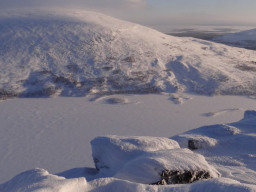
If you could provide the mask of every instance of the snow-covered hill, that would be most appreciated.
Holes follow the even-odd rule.
[[[183,93],[189,92],[207,95],[229,94],[236,95],[256,95],[256,52],[192,38],[179,38],[165,35],[154,30],[135,24],[115,19],[98,13],[77,11],[59,11],[48,12],[38,10],[20,13],[2,14],[0,21],[0,99],[16,97],[82,96],[92,94],[92,97],[84,98],[34,99],[17,99],[1,102],[0,129],[0,192],[33,191],[107,191],[167,191],[256,191],[256,166],[255,135],[256,113],[254,109],[256,96],[246,97],[223,96],[215,97],[198,96]],[[168,95],[120,95],[124,93],[179,93]],[[246,110],[243,120],[230,124]],[[195,127],[213,123],[220,124],[191,130]],[[173,103],[184,103],[179,106]],[[162,186],[158,184],[170,184]]]
[[[118,93],[148,93],[171,92],[191,92],[210,95],[225,94],[255,94],[256,70],[256,52],[227,46],[191,38],[179,38],[166,35],[154,30],[135,24],[115,19],[98,13],[75,11],[56,11],[51,13],[40,11],[31,11],[27,13],[5,14],[0,18],[0,98],[4,99],[10,97],[41,97],[58,96],[82,96],[90,94],[108,95]]]
[[[233,46],[245,48],[256,50],[256,29],[252,29],[250,30],[244,31],[236,33],[227,34],[222,36],[219,36],[213,39],[214,41],[222,43]]]

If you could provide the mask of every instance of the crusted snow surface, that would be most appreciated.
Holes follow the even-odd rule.
[[[96,168],[100,170],[104,174],[109,176],[113,176],[124,164],[133,159],[145,153],[150,152],[162,150],[179,148],[179,144],[175,141],[167,138],[162,137],[135,137],[113,136],[107,136],[103,137],[98,137],[91,141],[92,149],[92,154]]]
[[[148,184],[156,183],[161,181],[162,172],[166,171],[167,172],[174,172],[184,174],[184,172],[191,172],[191,181],[187,181],[188,183],[193,182],[197,172],[204,172],[207,176],[208,180],[210,178],[219,177],[220,175],[216,170],[207,163],[202,155],[196,154],[191,151],[187,149],[173,149],[171,150],[165,150],[147,153],[136,158],[132,160],[126,164],[120,169],[114,177],[134,182]],[[179,181],[182,183],[186,183],[186,181]],[[169,180],[168,178],[165,180]],[[172,181],[169,182],[172,183]]]
[[[198,153],[204,155],[209,164],[214,165],[217,170],[221,173],[223,177],[228,177],[236,180],[243,183],[248,183],[256,185],[256,165],[255,167],[256,158],[256,136],[255,132],[256,118],[255,111],[246,111],[243,119],[240,121],[226,125],[220,124],[218,125],[206,126],[172,137],[172,139],[177,140],[181,147],[189,147],[189,140],[193,140],[198,142],[200,147],[194,150]],[[213,145],[205,145],[205,141],[213,140],[217,142]],[[200,138],[208,138],[204,140]]]
[[[88,190],[88,186],[86,181],[84,177],[79,178],[69,179],[68,180],[63,177],[60,177],[56,175],[49,174],[46,170],[37,168],[38,169],[29,170],[22,173],[14,177],[14,178],[2,185],[0,185],[0,191],[3,192],[18,192],[16,191],[25,192],[51,192],[55,191],[62,192],[75,191],[79,192],[86,191]]]
[[[235,33],[228,34],[221,36],[219,36],[213,39],[214,41],[222,43],[229,45],[234,46],[251,49],[256,50],[256,29],[252,29],[248,30]]]
[[[163,192],[178,191],[230,191],[234,192],[246,191],[251,192],[256,191],[256,168],[255,164],[256,152],[255,148],[256,142],[255,128],[256,122],[255,111],[246,111],[245,114],[250,114],[249,118],[245,118],[237,122],[225,125],[222,124],[202,127],[171,138],[180,142],[183,135],[199,135],[212,138],[218,141],[216,145],[191,151],[187,147],[179,148],[177,144],[171,140],[170,147],[175,149],[167,149],[167,139],[158,138],[153,138],[152,144],[149,137],[123,137],[117,136],[99,137],[98,141],[106,141],[106,138],[110,138],[117,142],[114,146],[124,146],[124,150],[122,154],[113,152],[112,155],[122,155],[126,151],[133,151],[140,150],[140,156],[136,156],[127,162],[124,162],[116,174],[111,177],[107,177],[98,172],[94,171],[90,173],[87,168],[75,170],[57,175],[65,175],[65,177],[51,174],[42,169],[37,169],[24,172],[16,176],[9,181],[0,185],[0,191],[6,192],[21,191],[64,191],[88,191],[92,192],[101,191],[129,191],[133,192],[140,191],[159,191]],[[212,170],[211,173],[217,177],[188,184],[170,185],[159,186],[144,184],[154,180],[146,179],[157,177],[154,171],[173,167],[183,169],[190,167],[194,169],[198,168]],[[164,145],[159,145],[162,141]],[[80,175],[78,178],[74,175]],[[106,143],[100,142],[104,145]]]
[[[256,52],[252,51],[236,48],[197,39],[172,37],[146,27],[112,18],[104,15],[92,12],[63,10],[44,11],[38,10],[34,11],[30,10],[26,13],[17,11],[10,13],[1,13],[0,25],[0,98],[5,99],[11,97],[36,97],[65,96],[83,96],[89,94],[107,95],[117,93],[129,93],[190,92],[209,95],[226,94],[255,94],[255,72]]]
[[[25,192],[80,192],[105,192],[116,191],[139,192],[143,191],[158,192],[180,192],[201,191],[205,191],[214,192],[218,191],[239,192],[251,192],[256,191],[256,185],[242,184],[234,180],[226,178],[218,178],[186,185],[169,185],[161,186],[141,184],[115,178],[101,178],[88,182],[84,177],[72,179],[65,179],[65,178],[50,174],[46,170],[40,169],[29,170],[18,175],[8,182],[0,185],[1,192],[18,192],[16,191]]]

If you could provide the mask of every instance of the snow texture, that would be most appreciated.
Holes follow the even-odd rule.
[[[14,177],[13,179],[6,183],[2,185],[0,185],[0,191],[5,192],[18,192],[16,191],[25,192],[50,192],[57,191],[61,192],[74,191],[80,192],[78,191],[86,191],[88,188],[85,178],[80,178],[70,179],[68,180],[63,177],[61,177],[54,175],[49,174],[46,170],[42,169],[36,169],[32,170],[26,171]]]
[[[195,93],[207,95],[255,95],[256,52],[192,38],[179,38],[165,35],[154,30],[135,24],[119,20],[97,13],[77,11],[55,11],[51,13],[42,11],[28,11],[28,13],[1,13],[0,26],[0,98],[21,97],[80,96],[92,94],[96,95],[92,100],[97,102],[102,95],[106,97],[106,103],[115,104],[130,103],[126,100],[108,96],[119,93],[170,93],[170,99],[175,103],[182,103],[190,99],[184,96],[183,92]],[[98,137],[91,142],[94,161],[97,168],[78,168],[57,174],[52,174],[41,168],[23,172],[7,182],[0,184],[0,192],[31,191],[35,192],[50,191],[86,191],[93,192],[126,191],[130,192],[151,191],[169,192],[174,191],[239,191],[256,191],[256,136],[255,132],[256,118],[254,110],[244,112],[244,118],[238,122],[206,126],[167,138],[150,137],[112,136]],[[78,155],[83,153],[80,148],[73,144],[74,140],[85,140],[98,131],[100,125],[105,125],[107,129],[104,133],[109,132],[111,126],[118,124],[112,131],[130,133],[132,128],[117,120],[113,121],[102,118],[111,116],[109,108],[118,117],[126,118],[126,114],[116,113],[125,110],[118,105],[110,106],[107,110],[96,105],[88,104],[86,109],[80,105],[70,109],[70,103],[63,102],[55,108],[47,101],[42,102],[44,106],[38,104],[38,100],[14,101],[5,104],[1,103],[1,133],[1,172],[8,173],[2,163],[11,160],[14,166],[23,162],[22,166],[26,167],[30,160],[37,158],[38,150],[42,153],[48,152],[53,155],[63,151],[64,146],[69,146],[68,154],[78,150]],[[210,178],[187,184],[158,186],[147,184],[157,182],[173,183],[165,174],[173,170],[180,172],[192,170],[209,172]],[[171,118],[168,110],[160,111],[164,102],[150,99],[151,104],[146,107],[135,106],[141,114],[128,114],[128,118],[134,117],[137,123],[133,133],[145,133],[137,128],[146,127],[157,132],[158,128],[143,122],[146,110],[148,114],[157,109],[158,117],[167,114],[168,120],[164,126],[168,125]],[[194,108],[185,105],[181,114],[174,121],[182,120],[188,124],[193,113],[200,111],[205,99],[201,97]],[[213,118],[214,114],[241,111],[241,108],[223,108],[212,106],[212,111],[203,111],[201,118]],[[77,130],[78,125],[67,127],[65,119],[75,122],[81,122],[83,129]],[[46,116],[54,114],[46,110],[47,107],[58,112],[49,122]],[[58,167],[62,162],[52,162],[50,156],[41,161],[50,162]],[[247,106],[243,99],[239,98],[242,107],[253,108],[254,104]],[[92,117],[94,125],[88,129],[86,121]],[[173,106],[172,113],[179,113],[182,107],[177,108]],[[66,158],[74,160],[77,156],[63,154]],[[150,124],[159,120],[152,114]],[[23,143],[30,140],[28,149]],[[96,114],[102,110],[100,119]],[[159,108],[152,107],[154,101]],[[29,105],[20,105],[28,101]],[[69,116],[75,112],[78,116]],[[55,149],[54,145],[58,146],[61,150]],[[18,109],[17,105],[25,108]],[[222,99],[221,106],[225,105]],[[38,110],[38,106],[44,109]]]
[[[191,151],[187,149],[173,149],[171,150],[165,150],[147,153],[136,158],[132,160],[123,166],[120,171],[118,171],[115,177],[121,179],[139,183],[150,184],[161,182],[163,179],[166,180],[163,184],[191,183],[197,180],[201,180],[200,178],[196,178],[196,172],[202,172],[208,175],[205,179],[217,177],[220,175],[214,168],[208,165],[203,156],[196,154]],[[189,172],[191,173],[191,178],[189,179],[180,178],[180,181],[175,181],[171,177],[169,178],[161,178],[163,171],[170,172],[174,172],[175,174]]]
[[[222,124],[218,125],[206,126],[172,137],[172,139],[177,140],[181,147],[189,147],[189,141],[192,140],[197,141],[200,147],[194,150],[203,155],[210,164],[214,164],[216,169],[221,173],[223,177],[228,177],[239,181],[240,182],[250,183],[256,185],[256,176],[255,155],[256,151],[255,149],[256,143],[255,126],[256,124],[255,111],[246,111],[242,120],[238,122],[225,125]],[[210,140],[216,141],[214,145],[209,145]],[[207,140],[208,141],[208,145],[205,144]],[[204,140],[200,138],[208,138]],[[238,169],[242,170],[244,171],[238,171]]]
[[[93,158],[96,168],[105,174],[109,176],[113,176],[124,164],[133,159],[137,157],[142,155],[143,153],[162,150],[179,148],[179,144],[175,141],[167,138],[153,137],[130,137],[112,136],[98,137],[91,141],[92,149],[92,154]]]
[[[112,148],[111,139],[115,142],[114,146],[119,146],[119,150],[112,152],[112,155],[123,155],[127,150],[129,154],[135,151],[140,151],[140,156],[135,155],[133,159],[130,160],[122,166],[114,176],[110,177],[105,177],[99,172],[92,175],[88,172],[84,172],[84,176],[75,178],[66,174],[66,178],[48,173],[45,169],[36,169],[24,172],[16,176],[9,181],[0,185],[0,191],[6,192],[23,191],[87,191],[93,192],[98,191],[118,191],[122,190],[134,192],[139,191],[210,191],[246,191],[251,192],[256,191],[256,172],[255,159],[256,155],[255,150],[255,123],[256,125],[255,111],[246,111],[245,114],[253,114],[255,115],[237,122],[226,125],[215,125],[202,127],[171,138],[180,142],[183,135],[202,135],[217,140],[218,144],[210,148],[198,149],[193,152],[188,149],[179,148],[177,144],[171,140],[171,145],[168,144],[168,139],[144,137],[122,137],[118,136],[98,137],[92,143],[96,142],[103,145],[108,142]],[[159,178],[155,171],[166,169],[170,169],[174,168],[180,170],[189,169],[198,170],[206,169],[211,171],[212,177],[219,177],[188,184],[159,186],[143,184],[154,181]],[[117,152],[124,147],[123,153]],[[175,149],[164,149],[170,147]],[[109,154],[105,154],[105,158]]]
[[[166,92],[170,93],[181,92],[190,92],[207,95],[227,94],[232,95],[252,95],[256,93],[255,87],[256,55],[255,51],[244,50],[210,42],[191,38],[180,38],[166,35],[152,29],[106,16],[98,13],[90,12],[63,10],[49,12],[37,10],[24,13],[17,11],[11,14],[1,14],[0,25],[0,98],[4,99],[12,97],[40,97],[63,96],[82,96],[90,94],[105,95],[120,93],[153,93]]]

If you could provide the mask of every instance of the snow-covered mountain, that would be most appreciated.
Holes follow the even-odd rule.
[[[215,98],[183,93],[189,92],[207,95],[229,94],[236,95],[255,95],[256,52],[192,38],[180,38],[169,36],[142,26],[112,18],[98,13],[77,11],[59,11],[47,12],[38,10],[20,13],[2,14],[0,21],[0,99],[16,97],[82,96],[92,94],[90,98],[24,99],[14,99],[1,103],[0,128],[0,168],[0,192],[33,191],[88,191],[93,192],[108,191],[167,191],[256,191],[256,174],[255,127],[256,121],[255,96],[247,97],[221,96]],[[122,95],[118,93],[161,93],[161,92],[177,94],[149,95]],[[192,128],[214,123],[219,124],[191,130]],[[238,122],[230,123],[236,121],[245,110],[244,118]]]
[[[233,46],[245,48],[256,50],[256,29],[252,29],[250,30],[234,33],[228,34],[221,36],[219,36],[213,39],[214,41],[222,43]]]
[[[190,38],[179,38],[166,35],[146,27],[112,18],[98,13],[75,11],[56,11],[51,13],[40,11],[31,11],[27,13],[6,14],[0,18],[0,98],[17,97],[45,97],[58,95],[63,96],[82,96],[90,94],[141,93],[176,92],[190,92],[210,95],[227,94],[256,94],[255,86],[256,56],[255,51],[244,50],[206,41]]]

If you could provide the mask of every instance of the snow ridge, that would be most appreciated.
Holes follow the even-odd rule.
[[[255,87],[256,55],[255,51],[245,50],[191,38],[179,38],[166,35],[154,30],[135,24],[115,19],[98,13],[77,11],[56,11],[52,13],[41,11],[36,12],[32,12],[13,15],[5,15],[0,18],[0,98],[5,99],[9,97],[39,97],[62,96],[82,96],[90,94],[106,95],[120,93],[131,93],[190,92],[208,95],[228,94],[243,95],[251,95],[256,93]]]

